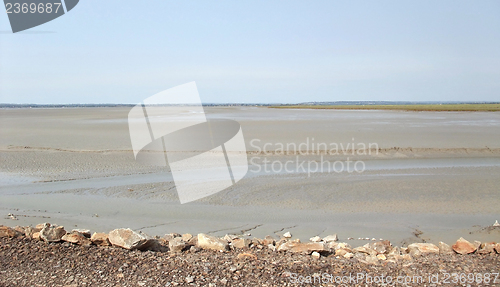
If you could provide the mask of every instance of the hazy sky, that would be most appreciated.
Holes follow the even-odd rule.
[[[23,32],[12,34],[6,13],[0,13],[0,103],[135,103],[162,90],[191,81],[196,81],[203,103],[233,102],[240,103],[358,100],[465,101],[500,101],[500,1],[305,1],[176,1],[82,0],[73,10],[58,19]]]

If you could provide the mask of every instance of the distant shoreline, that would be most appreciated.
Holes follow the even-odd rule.
[[[332,102],[315,102],[293,103],[203,103],[203,107],[260,107],[290,109],[337,109],[360,110],[394,110],[417,111],[500,111],[500,102],[429,102],[425,101],[421,102],[397,101],[334,101]],[[44,104],[28,103],[24,104],[4,103],[0,103],[0,109],[21,108],[99,108],[122,107],[132,107],[137,104],[123,103],[103,103],[73,104],[69,103],[61,104]],[[163,104],[158,106],[185,106],[176,104]]]
[[[396,105],[378,105],[373,105],[289,105],[269,106],[269,108],[284,109],[328,109],[351,110],[392,110],[415,111],[468,111],[473,112],[477,111],[492,112],[500,111],[500,104],[418,104]]]

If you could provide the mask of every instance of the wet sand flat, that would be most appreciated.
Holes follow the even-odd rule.
[[[116,108],[0,109],[0,212],[17,214],[17,223],[2,215],[0,223],[26,225],[47,221],[104,231],[121,226],[139,229],[152,234],[175,232],[207,232],[215,234],[246,233],[258,236],[289,231],[305,239],[315,235],[338,233],[341,238],[375,237],[399,241],[406,240],[416,230],[422,230],[429,240],[453,240],[471,231],[478,240],[491,240],[500,235],[481,231],[499,217],[500,184],[500,112],[431,112],[324,110],[287,110],[251,107],[206,107],[207,117],[215,119],[231,119],[240,122],[244,134],[250,166],[247,176],[235,185],[212,196],[184,205],[179,203],[171,175],[167,169],[135,163],[127,125],[128,108]],[[287,162],[320,163],[324,161],[347,161],[364,161],[365,169],[362,173],[350,171],[330,172],[275,169]],[[347,150],[330,155],[321,143],[360,147],[359,143],[375,143],[378,149],[370,154],[361,154]],[[279,152],[280,144],[301,147],[286,154]],[[272,164],[266,172],[263,163],[266,159]]]

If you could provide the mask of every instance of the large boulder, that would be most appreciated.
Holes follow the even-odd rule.
[[[294,241],[290,241],[282,244],[276,249],[279,251],[289,251],[295,253],[311,254],[313,252],[321,252],[328,251],[327,247],[326,247],[325,243],[321,242],[311,242],[303,243]]]
[[[466,255],[464,254],[469,254],[475,252],[477,248],[476,246],[465,239],[461,237],[461,238],[458,239],[454,245],[452,245],[453,250],[459,254]]]
[[[439,248],[435,245],[431,243],[413,243],[408,246],[408,252],[411,256],[415,257],[417,256],[430,254],[434,253],[435,254],[439,254]]]
[[[0,226],[0,238],[7,237],[14,238],[12,237],[17,237],[22,235],[23,234],[19,232],[12,228],[5,226],[1,225],[3,226]]]
[[[92,244],[91,240],[86,237],[80,233],[76,232],[71,232],[73,233],[68,233],[62,236],[61,240],[72,243],[74,244],[87,246]]]
[[[40,239],[47,242],[59,242],[66,233],[66,232],[63,226],[53,225],[49,223],[45,223],[43,227],[40,232]]]
[[[131,250],[140,249],[144,247],[148,244],[148,240],[145,236],[130,229],[125,229],[118,229],[112,230],[109,234],[109,240],[112,245],[120,247],[126,249]]]
[[[203,249],[206,249],[220,251],[228,250],[229,249],[229,245],[227,241],[222,239],[217,238],[203,233],[199,233],[197,237],[197,246]]]
[[[95,233],[91,236],[91,240],[93,244],[100,246],[109,246],[111,245],[108,234],[104,233]]]

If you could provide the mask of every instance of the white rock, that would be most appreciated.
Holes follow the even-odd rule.
[[[431,243],[413,243],[408,246],[408,249],[411,256],[414,257],[422,255],[431,254],[429,253],[439,254],[440,250],[439,250],[438,246],[435,245]]]
[[[338,239],[337,234],[332,234],[334,235],[330,235],[323,238],[323,241],[328,243],[329,242],[333,242],[338,241]]]
[[[347,259],[353,258],[354,256],[354,254],[349,252],[346,253],[342,256]]]
[[[227,250],[229,249],[229,245],[227,241],[222,239],[217,238],[206,234],[200,233],[197,237],[198,239],[197,246],[203,249],[208,249],[212,250],[221,251]]]
[[[290,232],[285,232],[287,233],[283,234],[283,237],[287,238],[291,238],[292,236]]]
[[[168,242],[170,251],[173,252],[182,252],[187,246],[186,242],[181,238],[183,237],[176,237]]]
[[[125,229],[117,229],[113,230],[109,233],[108,238],[111,244],[115,246],[121,247],[125,249],[132,250],[139,249],[144,246],[148,243],[148,239],[144,236],[130,229]]]
[[[59,242],[61,239],[66,233],[63,226],[52,225],[49,223],[45,223],[43,228],[41,229],[40,234],[40,239],[47,242]]]
[[[317,236],[315,236],[309,239],[311,240],[309,241],[314,242],[320,242],[322,240],[321,237]]]
[[[312,252],[311,256],[315,259],[319,259],[321,257],[320,253],[319,253],[315,251],[316,252]]]
[[[500,224],[497,219],[493,225],[495,227],[500,227]]]

